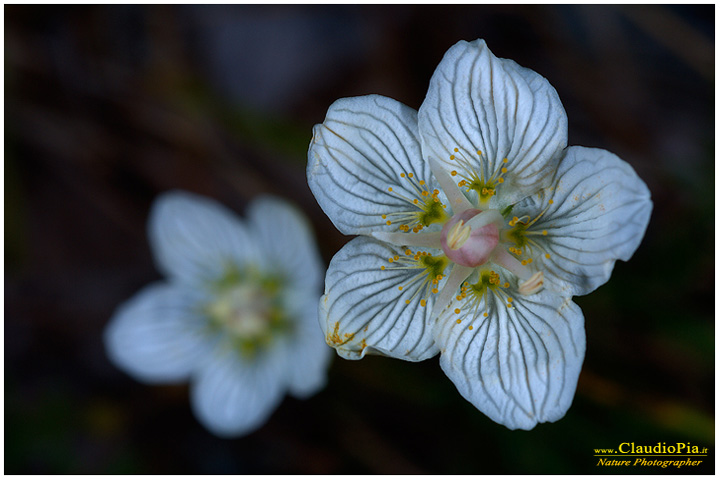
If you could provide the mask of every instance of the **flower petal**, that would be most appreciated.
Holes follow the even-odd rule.
[[[208,282],[221,276],[227,267],[228,261],[240,267],[258,258],[258,253],[255,245],[239,218],[222,205],[208,198],[182,191],[172,191],[161,195],[154,203],[151,211],[149,223],[149,239],[159,270],[171,278],[175,278],[182,282],[196,285]]]
[[[322,332],[318,326],[318,305],[317,298],[305,295],[304,305],[299,314],[293,335],[289,356],[289,386],[290,392],[294,397],[303,399],[310,396],[325,386],[327,379],[327,370],[332,357],[332,350],[325,344]]]
[[[108,356],[114,364],[140,381],[152,383],[178,382],[186,379],[198,366],[207,350],[206,323],[196,310],[203,299],[195,290],[162,283],[156,283],[146,287],[130,299],[119,306],[104,331],[104,340]]]
[[[563,417],[572,403],[585,352],[585,338],[582,313],[579,307],[570,301],[545,291],[526,298],[510,291],[504,292],[513,295],[510,309],[504,304],[505,300],[489,294],[476,310],[474,305],[466,304],[460,313],[441,316],[436,330],[437,342],[441,347],[440,366],[457,387],[462,396],[493,420],[512,429],[532,429],[537,423],[555,421]]]
[[[277,198],[267,196],[256,199],[248,208],[247,215],[250,229],[263,253],[259,258],[262,268],[280,273],[292,282],[293,287],[307,289],[320,296],[323,268],[314,238],[308,222],[302,213],[290,204]]]
[[[326,278],[326,292],[320,302],[320,324],[325,334],[326,342],[337,350],[338,354],[347,359],[360,359],[367,353],[378,353],[410,361],[420,361],[434,356],[438,351],[432,338],[431,313],[433,298],[428,299],[426,307],[420,306],[423,293],[421,282],[410,283],[419,270],[395,269],[388,262],[389,257],[402,256],[404,251],[400,248],[365,237],[359,237],[351,241],[340,250],[331,261]],[[381,270],[382,265],[389,265],[385,270]]]
[[[536,235],[532,238],[549,257],[544,254],[536,255],[538,262],[537,268],[545,272],[545,286],[567,296],[588,294],[610,278],[616,259],[628,260],[639,246],[649,221],[652,205],[648,188],[629,165],[615,155],[604,150],[584,147],[569,147],[560,165],[553,187],[523,201],[513,209],[513,214],[520,216],[527,213],[532,219],[547,206],[548,210],[532,227],[535,232],[547,231],[547,235]],[[549,199],[553,199],[553,204],[548,206]]]
[[[431,80],[428,94],[419,111],[419,126],[424,158],[433,157],[448,170],[470,173],[470,169],[487,179],[504,166],[509,170],[503,175],[504,181],[497,189],[498,201],[505,205],[512,203],[548,185],[561,154],[567,143],[567,116],[555,89],[540,75],[509,60],[495,57],[482,39],[470,43],[462,41],[450,48],[437,68]],[[482,152],[482,162],[478,156],[478,151]]]
[[[205,427],[218,436],[227,437],[244,435],[262,426],[282,401],[287,377],[287,364],[286,345],[277,345],[272,349],[252,358],[244,358],[228,347],[227,343],[221,343],[211,359],[198,374],[191,388],[192,405],[196,416]]]
[[[419,210],[412,202],[419,194],[408,176],[411,172],[415,181],[422,180],[436,189],[428,164],[422,158],[417,130],[417,111],[389,98],[376,95],[359,97],[343,98],[333,103],[329,109],[324,123],[315,126],[308,154],[307,176],[309,185],[319,204],[338,229],[345,234],[366,234],[380,230],[394,231],[398,227],[388,225],[382,215],[398,212]]]

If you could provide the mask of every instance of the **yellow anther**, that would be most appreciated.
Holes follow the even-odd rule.
[[[414,174],[413,176],[413,173],[408,173],[408,177],[411,178],[413,178]]]
[[[391,225],[392,222],[389,220],[387,220],[386,223],[386,225]]]
[[[551,259],[551,255],[548,253],[546,253],[545,256],[545,258],[549,259],[550,257]]]
[[[381,266],[380,268],[381,270],[385,270],[386,267],[385,266]]]
[[[456,322],[458,324],[462,323],[461,322],[461,319],[457,319]]]
[[[455,153],[459,152],[459,150],[456,146],[456,148],[454,148],[454,152],[457,152]]]
[[[420,180],[419,183],[420,187],[421,186],[425,185],[426,182],[424,180]]]
[[[503,161],[503,163],[508,163],[508,159],[506,158],[504,158]]]
[[[389,187],[388,190],[388,192],[392,192],[393,191],[392,187]]]
[[[394,259],[393,258],[389,258],[388,261],[389,263],[393,263],[394,261]]]
[[[437,294],[438,293],[438,289],[436,288],[434,288],[431,290],[433,294]]]
[[[471,324],[468,328],[468,330],[473,330],[473,326]]]
[[[510,297],[508,297],[507,302],[510,303],[514,300]]]
[[[427,303],[425,299],[421,299],[420,304],[423,307],[425,307]]]
[[[454,312],[457,314],[459,314],[461,310],[459,308],[455,308],[457,309],[454,309]]]
[[[482,155],[482,151],[481,150],[477,150],[477,152],[475,152],[479,155]]]
[[[497,180],[497,182],[501,184],[502,183],[504,183],[504,179],[501,177],[500,176]]]
[[[405,173],[401,173],[400,176],[403,178],[406,176]]]
[[[504,288],[509,288],[509,286],[510,286],[508,282],[505,282],[503,285]]]
[[[487,317],[488,315],[487,311],[486,313],[485,311],[483,314],[483,317]]]
[[[404,287],[400,286],[399,285],[398,290],[402,291],[404,289],[402,288]]]
[[[501,170],[502,173],[507,173],[508,169],[506,167],[502,167]]]
[[[406,304],[410,304],[410,300],[408,299],[406,299],[405,302]]]
[[[384,213],[381,217],[383,218],[381,219],[386,219],[387,217],[386,213],[385,215]]]
[[[547,230],[543,230],[542,233],[542,235],[545,235],[543,236],[547,235]]]
[[[455,176],[457,175],[457,171],[453,170],[452,172],[451,170],[451,176]]]
[[[397,261],[399,258],[399,257],[400,256],[396,255],[392,258]]]
[[[456,296],[456,298],[458,301],[462,300],[463,297],[461,295],[457,295],[459,296]]]
[[[549,201],[550,206],[551,205],[555,202],[551,199]]]
[[[454,155],[450,155],[450,160],[454,160],[455,158],[455,156]]]

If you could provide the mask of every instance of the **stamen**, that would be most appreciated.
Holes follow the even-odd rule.
[[[474,270],[474,268],[455,264],[452,268],[451,272],[445,284],[437,297],[431,313],[431,319],[435,319],[441,314],[451,301],[459,287],[465,279],[467,279]]]
[[[473,206],[462,193],[450,176],[439,164],[435,159],[429,157],[429,164],[432,172],[450,202],[451,207],[454,214],[461,212],[468,209],[474,208]]]
[[[399,246],[406,246],[425,247],[441,249],[441,244],[440,240],[441,236],[441,232],[423,233],[406,233],[384,232],[378,232],[376,231],[371,233],[373,237],[381,241]]]
[[[542,289],[544,281],[544,276],[543,272],[537,272],[528,279],[524,281],[519,284],[519,293],[523,295],[531,295],[538,292]]]

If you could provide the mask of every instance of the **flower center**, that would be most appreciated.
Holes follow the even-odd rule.
[[[204,306],[204,311],[209,321],[209,326],[213,330],[222,332],[234,349],[244,356],[251,356],[260,349],[269,345],[278,334],[286,331],[291,325],[282,303],[281,294],[281,285],[276,278],[251,270],[243,271],[236,268],[229,268],[223,277],[211,285],[212,300]]]
[[[475,267],[485,264],[489,259],[499,240],[499,230],[494,220],[496,211],[490,210],[484,212],[478,209],[467,209],[453,216],[444,226],[441,232],[440,242],[443,252],[453,262],[466,267]]]

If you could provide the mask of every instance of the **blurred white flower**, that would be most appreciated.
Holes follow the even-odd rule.
[[[148,383],[173,383],[191,381],[192,407],[197,417],[210,431],[220,436],[235,436],[249,433],[263,424],[288,392],[298,398],[309,397],[325,385],[330,350],[324,343],[318,325],[317,299],[321,289],[322,265],[308,224],[300,212],[277,198],[265,197],[255,200],[248,209],[246,223],[214,200],[183,192],[170,192],[160,196],[153,205],[149,221],[149,238],[156,265],[167,279],[148,286],[117,308],[105,331],[104,339],[109,358],[121,369],[140,381]]]
[[[321,207],[342,233],[360,235],[338,252],[329,266],[320,314],[327,341],[344,358],[359,359],[369,352],[417,362],[441,353],[440,364],[462,395],[490,418],[510,428],[532,429],[538,422],[554,421],[564,416],[572,401],[586,348],[582,311],[569,297],[589,293],[609,279],[616,259],[628,260],[639,245],[648,223],[652,204],[647,187],[627,163],[605,150],[567,146],[567,117],[556,92],[546,79],[510,60],[495,57],[482,40],[456,43],[446,54],[432,78],[427,96],[418,112],[392,99],[376,95],[337,100],[329,109],[324,123],[315,127],[309,151],[308,182]]]

